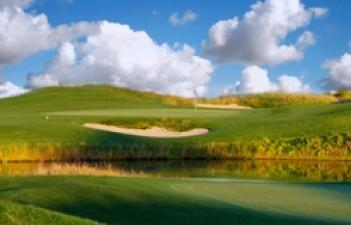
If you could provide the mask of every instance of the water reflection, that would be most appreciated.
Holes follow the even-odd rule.
[[[291,180],[334,181],[351,181],[351,162],[333,161],[280,161],[258,160],[237,160],[235,161],[131,161],[103,162],[64,162],[42,163],[38,162],[24,163],[13,163],[1,164],[1,174],[9,176],[20,175],[20,176],[39,175],[89,175],[112,176],[178,177],[216,177],[239,178],[249,178]]]

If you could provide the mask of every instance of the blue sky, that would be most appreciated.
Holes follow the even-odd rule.
[[[72,1],[58,0],[38,0],[24,11],[35,15],[42,14],[46,15],[52,27],[84,21],[98,21],[105,20],[116,23],[129,25],[134,31],[143,30],[158,44],[167,43],[171,46],[175,43],[187,43],[195,49],[197,55],[211,61],[215,67],[208,85],[207,95],[212,96],[221,94],[224,88],[233,84],[240,79],[241,71],[248,65],[235,60],[224,63],[218,63],[212,56],[205,53],[202,48],[202,42],[208,39],[209,28],[221,20],[225,20],[235,17],[241,18],[250,9],[250,5],[254,4],[258,1],[241,1],[179,0],[175,1],[153,0],[146,1],[130,0],[76,0]],[[315,44],[305,49],[303,59],[297,61],[293,60],[275,65],[261,64],[260,67],[268,71],[272,82],[276,82],[277,77],[283,74],[297,76],[310,85],[312,91],[321,92],[318,81],[329,76],[328,71],[321,67],[329,59],[338,59],[349,50],[348,44],[351,39],[351,15],[349,11],[351,7],[351,1],[345,0],[334,1],[330,0],[303,0],[302,3],[307,7],[321,7],[329,9],[327,14],[317,19],[312,19],[307,25],[289,33],[282,43],[293,43],[306,30],[311,31],[315,37]],[[56,49],[49,49],[31,54],[17,61],[4,66],[4,78],[20,86],[26,86],[28,73],[40,73],[48,62],[56,55]],[[177,12],[181,16],[186,10],[190,10],[198,15],[197,20],[189,22],[183,26],[175,27],[169,21],[170,14]]]

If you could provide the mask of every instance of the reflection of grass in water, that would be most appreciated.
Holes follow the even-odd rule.
[[[51,175],[55,175],[77,176],[75,175],[84,176],[103,176],[126,177],[146,177],[147,175],[142,171],[126,170],[121,168],[111,167],[113,166],[109,163],[102,165],[93,164],[89,163],[56,163],[58,162],[50,163],[34,163],[15,163],[3,164],[2,171],[2,175],[15,176],[24,176],[37,175],[42,176]]]
[[[216,177],[249,178],[288,180],[333,181],[344,181],[351,180],[351,162],[317,161],[282,161],[260,160],[237,160],[235,161],[133,161],[104,162],[86,163],[88,162],[63,163],[13,163],[3,164],[1,171],[3,175],[83,175],[108,176],[129,177]]]
[[[237,163],[233,163],[229,161],[224,161],[220,163],[209,165],[209,169],[215,171],[216,174],[229,175],[239,177],[249,177],[273,179],[301,180],[324,181],[343,181],[351,179],[351,162],[320,161],[282,161],[260,160],[248,160],[246,161],[237,161]]]

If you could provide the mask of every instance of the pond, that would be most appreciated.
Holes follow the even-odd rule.
[[[351,162],[347,161],[321,161],[277,160],[245,160],[215,161],[172,161],[152,160],[150,161],[119,161],[107,162],[103,161],[91,162],[32,162],[10,163],[0,164],[0,171],[2,176],[19,176],[42,175],[84,175],[136,177],[161,177],[184,178],[222,178],[279,180],[290,181],[318,181],[322,182],[326,181],[330,182],[351,181]]]

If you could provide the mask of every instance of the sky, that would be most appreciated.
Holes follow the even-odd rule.
[[[280,91],[291,92],[315,92],[320,93],[341,88],[351,88],[351,16],[349,12],[351,1],[347,0],[253,0],[241,1],[221,0],[217,1],[203,0],[150,0],[146,1],[130,0],[0,0],[0,97],[6,97],[49,86],[69,86],[89,84],[105,84],[191,97],[195,95],[212,96],[227,94],[242,94]]]

